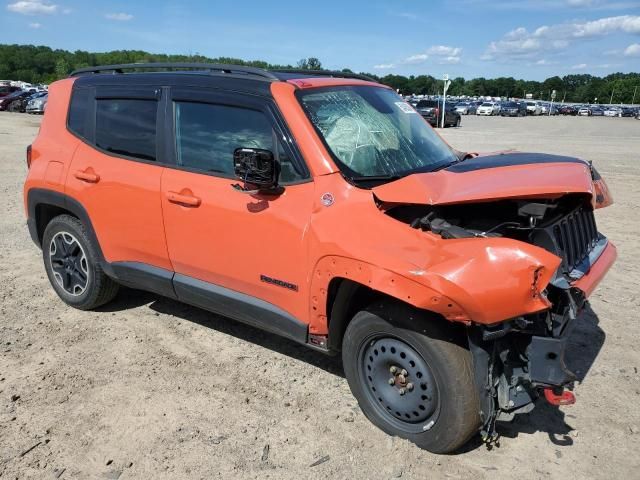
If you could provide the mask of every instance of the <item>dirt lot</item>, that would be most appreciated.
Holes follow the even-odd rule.
[[[443,135],[459,149],[486,151],[509,148],[579,156],[594,161],[613,192],[617,204],[597,214],[600,228],[619,246],[620,260],[592,298],[593,313],[585,315],[573,338],[572,363],[584,380],[576,389],[578,404],[559,411],[544,406],[502,428],[501,446],[491,451],[474,441],[460,454],[436,457],[405,441],[388,437],[365,420],[352,397],[338,361],[260,331],[154,295],[129,290],[122,292],[116,302],[99,312],[79,312],[66,307],[49,287],[39,252],[29,239],[22,206],[22,184],[26,170],[24,151],[37,132],[39,117],[1,112],[0,125],[0,478],[187,478],[362,479],[407,478],[640,478],[640,293],[640,247],[637,215],[640,210],[640,121],[623,118],[463,118],[463,128],[444,130]]]

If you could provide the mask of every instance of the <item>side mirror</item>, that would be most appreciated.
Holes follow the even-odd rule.
[[[250,193],[264,192],[265,193],[275,193],[279,191],[278,181],[280,172],[280,166],[275,160],[273,153],[269,150],[253,148],[236,148],[233,154],[234,172],[237,179],[242,181],[244,185],[236,184],[232,186],[238,190]]]

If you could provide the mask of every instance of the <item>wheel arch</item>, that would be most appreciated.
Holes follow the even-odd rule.
[[[342,337],[348,323],[356,312],[367,307],[377,300],[381,299],[407,305],[420,311],[428,312],[444,319],[448,323],[469,322],[467,314],[457,303],[430,287],[392,271],[355,259],[337,256],[325,256],[319,260],[312,273],[310,296],[309,334],[328,335],[328,348],[334,351],[340,349]]]
[[[387,307],[395,306],[408,312],[415,312],[423,320],[434,324],[438,324],[443,334],[457,331],[462,335],[456,335],[458,343],[463,343],[466,338],[463,334],[461,322],[452,322],[446,319],[443,315],[432,310],[417,307],[401,299],[373,289],[365,285],[343,277],[334,277],[331,281],[328,288],[327,307],[329,314],[327,318],[328,332],[327,347],[332,352],[337,352],[341,350],[342,340],[349,324],[356,314],[360,311],[370,308],[381,310]],[[418,331],[422,330],[421,325],[417,324],[412,326]]]
[[[106,263],[94,229],[88,213],[82,204],[73,198],[63,193],[51,190],[38,188],[30,189],[27,195],[28,217],[28,223],[29,229],[32,239],[38,247],[42,248],[42,241],[45,229],[49,222],[54,218],[63,214],[67,214],[75,217],[83,223],[90,238],[96,247],[100,262],[104,266]]]

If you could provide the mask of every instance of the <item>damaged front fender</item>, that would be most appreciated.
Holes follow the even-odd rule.
[[[561,262],[560,258],[541,248],[516,240],[505,238],[472,238],[445,241],[437,258],[425,266],[426,274],[422,281],[427,282],[431,288],[446,295],[457,303],[476,324],[492,324],[519,316],[539,312],[549,308],[550,304],[545,295],[544,290],[553,277]]]

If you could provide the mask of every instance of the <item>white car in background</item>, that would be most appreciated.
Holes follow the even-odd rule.
[[[617,107],[609,107],[604,110],[603,114],[604,116],[613,117],[622,117],[622,109],[621,109]]]
[[[577,115],[580,116],[591,116],[592,113],[590,108],[586,107],[581,107],[578,111]]]
[[[542,112],[542,107],[540,103],[541,102],[531,101],[527,101],[526,104],[527,114],[530,115],[540,115]]]
[[[499,104],[492,102],[484,102],[477,108],[476,115],[483,115],[490,116],[499,114],[500,109]]]

